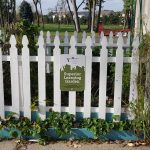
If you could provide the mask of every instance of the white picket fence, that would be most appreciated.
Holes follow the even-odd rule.
[[[22,51],[22,55],[18,55],[18,51],[16,47],[16,40],[14,34],[10,38],[10,42],[11,46],[9,50],[11,55],[2,55],[2,51],[0,48],[0,116],[5,119],[5,111],[11,111],[20,114],[20,111],[23,111],[25,117],[31,118],[31,93],[30,70],[30,62],[38,62],[38,94],[39,110],[39,114],[42,120],[46,118],[46,112],[51,108],[55,111],[60,112],[68,112],[72,114],[76,115],[76,112],[83,112],[84,117],[90,117],[92,112],[98,113],[99,118],[106,119],[106,113],[112,113],[115,115],[120,116],[122,112],[125,112],[124,108],[121,108],[122,92],[122,85],[123,63],[131,63],[130,91],[129,101],[135,100],[137,96],[136,85],[136,79],[138,72],[138,51],[139,41],[138,37],[133,40],[132,47],[132,57],[124,57],[124,52],[123,48],[128,48],[130,45],[130,32],[125,44],[121,33],[119,33],[118,39],[116,43],[114,41],[112,31],[107,39],[102,32],[100,36],[99,41],[96,41],[94,32],[91,37],[89,36],[87,37],[85,31],[83,34],[82,43],[78,43],[76,33],[69,39],[67,31],[65,34],[64,42],[60,43],[59,33],[57,32],[53,43],[49,32],[47,32],[46,41],[41,31],[38,41],[38,56],[29,56],[28,40],[25,34],[23,37],[22,42],[23,46]],[[84,102],[84,107],[76,107],[76,92],[72,91],[69,92],[69,106],[65,107],[61,106],[60,76],[60,59],[61,51],[60,46],[64,47],[64,54],[77,54],[77,47],[84,47],[84,52],[86,59],[85,79]],[[114,104],[113,108],[107,108],[106,103],[107,69],[108,63],[115,63],[115,73],[114,96]],[[91,107],[91,98],[92,64],[95,62],[100,63],[99,84],[99,103],[98,107]],[[2,64],[6,61],[10,62],[11,88],[12,106],[4,106],[4,94],[3,73],[3,69]],[[48,74],[51,70],[49,64],[50,62],[53,63],[54,93],[54,106],[52,107],[47,107],[45,99],[46,99],[46,83],[46,75],[46,71]],[[92,56],[92,46],[102,46],[100,52],[100,56]],[[116,48],[116,57],[108,57],[108,48],[112,48],[112,47]]]

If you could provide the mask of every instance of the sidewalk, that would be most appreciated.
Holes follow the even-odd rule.
[[[10,141],[4,141],[0,142],[0,150],[76,150],[74,149],[81,150],[150,150],[150,147],[148,146],[131,147],[125,145],[127,144],[123,143],[121,144],[117,144],[97,143],[83,143],[73,144],[73,145],[68,142],[60,142],[50,143],[49,145],[43,146],[39,145],[38,143],[34,144],[28,144],[24,146],[20,147],[20,149],[16,149],[16,144],[14,140]]]

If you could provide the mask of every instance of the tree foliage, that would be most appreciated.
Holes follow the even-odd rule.
[[[0,26],[2,27],[6,26],[5,27],[10,25],[11,23],[16,21],[16,0],[0,0]]]
[[[132,4],[133,0],[123,0],[124,4],[125,20],[125,26],[127,23],[128,28],[132,27],[131,26],[131,22],[132,10]]]
[[[31,6],[27,1],[23,1],[20,6],[19,14],[21,19],[27,20],[28,22],[32,23],[33,21],[33,15],[32,11]]]

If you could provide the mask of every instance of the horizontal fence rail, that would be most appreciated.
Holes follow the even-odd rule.
[[[123,65],[125,63],[131,64],[130,83],[129,100],[130,102],[135,100],[137,96],[136,82],[136,78],[138,74],[138,51],[139,41],[138,37],[134,39],[133,43],[130,45],[130,33],[125,37],[122,36],[122,33],[119,33],[115,41],[112,31],[109,36],[110,37],[105,37],[102,32],[98,40],[95,37],[94,31],[91,36],[86,36],[86,32],[83,32],[81,43],[78,40],[76,31],[69,39],[68,33],[66,31],[64,35],[64,40],[62,43],[57,31],[53,41],[50,32],[47,32],[46,36],[44,36],[43,32],[40,32],[38,42],[37,56],[30,56],[30,51],[28,47],[28,40],[26,35],[23,37],[22,42],[23,47],[22,50],[22,54],[18,56],[18,50],[16,47],[16,40],[14,34],[10,38],[10,42],[11,46],[9,50],[10,54],[8,55],[2,55],[2,49],[0,49],[0,116],[5,119],[5,111],[11,111],[16,113],[20,116],[20,111],[23,112],[25,117],[31,118],[31,99],[30,62],[37,62],[38,64],[37,73],[38,71],[38,110],[40,118],[43,120],[46,118],[46,112],[51,109],[58,112],[68,112],[72,114],[76,115],[77,112],[82,112],[84,118],[91,117],[91,113],[97,113],[99,118],[106,119],[106,113],[111,113],[116,116],[121,116],[121,113],[125,113],[126,109],[121,107],[122,95],[122,87]],[[76,100],[77,96],[75,91],[70,91],[68,96],[69,102],[68,106],[61,106],[60,74],[60,56],[63,54],[74,54],[78,55],[77,49],[80,48],[82,54],[84,54],[86,59],[85,76],[85,86],[83,102],[83,107],[76,107]],[[115,63],[114,96],[114,101],[113,108],[106,107],[107,92],[107,77],[108,63]],[[11,90],[12,106],[4,106],[4,97],[3,66],[3,62],[10,62]],[[92,63],[99,63],[99,87],[98,91],[99,95],[98,100],[98,107],[91,107],[92,73]],[[46,85],[50,83],[46,83],[46,73],[53,73],[53,78],[54,82],[53,89],[53,96],[54,106],[46,106]],[[92,56],[93,48],[98,46],[100,51],[100,56]],[[131,56],[124,57],[124,49],[131,52]],[[116,53],[114,57],[113,53],[113,48],[115,48]],[[62,46],[63,48],[63,53],[62,50]]]

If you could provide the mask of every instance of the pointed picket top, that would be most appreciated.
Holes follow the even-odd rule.
[[[127,44],[130,45],[131,36],[131,32],[128,32],[127,39]]]
[[[55,36],[55,37],[58,36],[59,36],[59,32],[57,30]]]
[[[102,31],[100,35],[101,39],[104,37],[104,32]]]
[[[123,33],[119,32],[119,37],[117,41],[117,43],[118,47],[122,47],[124,43],[123,40],[122,34]]]
[[[44,34],[43,31],[40,31],[40,36],[42,36],[43,38]]]
[[[106,36],[104,36],[101,41],[102,48],[106,48],[108,44],[108,42]]]
[[[92,38],[92,43],[95,44],[95,33],[96,32],[92,31],[92,36],[91,34]]]
[[[74,31],[74,37],[76,41],[77,44],[77,37],[78,35],[76,31]]]
[[[104,32],[102,31],[100,35],[100,44],[102,40],[102,39],[104,36]]]
[[[68,33],[69,32],[65,31],[64,38],[64,43],[68,43],[69,42]]]
[[[134,40],[132,44],[133,48],[137,48],[136,49],[138,48],[140,43],[138,35]]]
[[[91,48],[92,44],[92,40],[90,36],[89,35],[86,39],[85,43],[87,48]]]
[[[84,31],[82,35],[82,44],[85,44],[86,40],[86,32]]]
[[[112,30],[109,34],[109,44],[113,44],[113,33]]]
[[[59,47],[60,46],[60,42],[59,35],[56,34],[54,41],[54,43],[55,47]]]
[[[42,33],[40,37],[39,35],[38,41],[38,45],[39,47],[43,47],[44,43],[44,39],[42,35]]]
[[[16,47],[16,40],[15,35],[11,35],[10,39],[10,43],[11,47]]]
[[[48,31],[46,35],[47,36],[46,39],[46,43],[51,43],[51,35],[49,31]]]
[[[76,40],[74,36],[71,36],[70,43],[71,47],[75,47],[76,45]]]
[[[22,43],[24,47],[28,47],[29,42],[27,36],[25,34],[22,39]]]

